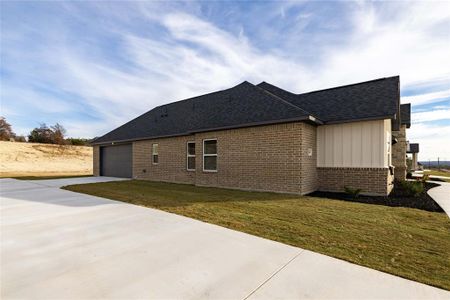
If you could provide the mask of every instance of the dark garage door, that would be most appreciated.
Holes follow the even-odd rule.
[[[100,155],[101,176],[121,177],[128,178],[132,177],[132,144],[123,144],[125,145],[110,146],[102,147]]]

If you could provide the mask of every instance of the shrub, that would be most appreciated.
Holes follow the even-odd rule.
[[[15,139],[16,142],[26,142],[26,138],[22,135],[20,136],[16,136]]]
[[[430,178],[429,174],[423,174],[423,175],[420,179],[420,180],[424,185],[426,181],[430,180]]]
[[[68,138],[67,137],[66,142],[71,145],[81,146],[85,146],[89,145],[89,139],[79,138]]]
[[[424,191],[424,184],[420,181],[400,181],[400,184],[403,189],[408,196],[417,196],[423,193]]]
[[[352,196],[353,199],[359,198],[358,197],[360,194],[362,190],[363,189],[354,189],[350,187],[344,187],[345,193],[346,193]]]

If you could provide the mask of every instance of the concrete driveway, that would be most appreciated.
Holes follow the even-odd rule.
[[[449,292],[301,249],[169,213],[58,189],[63,185],[75,183],[117,180],[112,178],[78,178],[74,179],[35,181],[0,179],[1,195],[1,299],[90,299],[111,298],[134,299],[302,299],[336,298],[433,299],[450,299]]]
[[[428,193],[439,205],[446,213],[450,218],[450,183],[446,182],[438,182],[440,186],[432,188],[428,191]]]

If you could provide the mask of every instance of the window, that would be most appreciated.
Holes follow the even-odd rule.
[[[154,164],[158,164],[158,144],[152,144],[152,163]]]
[[[216,172],[217,170],[217,141],[218,140],[214,139],[203,140],[203,171],[210,172]]]
[[[195,168],[196,161],[195,146],[195,142],[188,142],[187,145],[187,170],[190,171],[195,171],[196,167]]]

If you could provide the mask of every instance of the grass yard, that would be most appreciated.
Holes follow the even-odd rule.
[[[155,208],[204,221],[328,255],[399,276],[450,290],[450,219],[443,213],[433,213],[415,209],[391,207],[285,194],[250,192],[176,184],[132,180],[67,186],[67,190],[118,200],[138,205]]]
[[[430,175],[441,176],[450,177],[450,172],[448,172],[440,170],[434,169],[432,169],[428,171],[424,171],[424,174]],[[449,182],[450,182],[450,180],[448,179],[444,179],[444,181]]]

